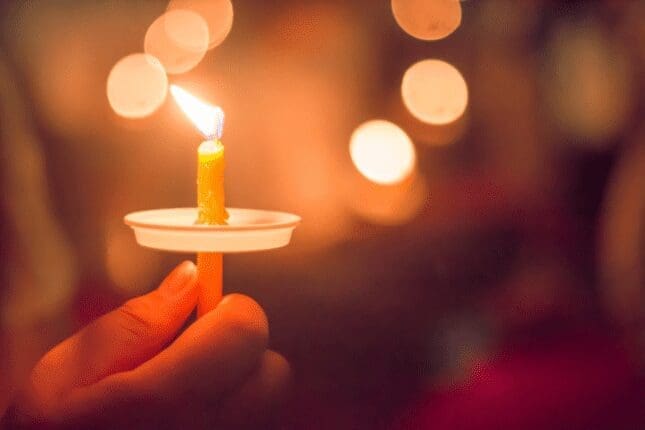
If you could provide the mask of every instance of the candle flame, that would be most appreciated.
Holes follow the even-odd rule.
[[[211,105],[197,98],[177,85],[170,85],[170,91],[178,105],[186,115],[194,124],[201,133],[208,139],[221,139],[223,131],[224,113],[220,107]]]

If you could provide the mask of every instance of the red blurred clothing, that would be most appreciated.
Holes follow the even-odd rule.
[[[645,384],[634,363],[630,362],[628,352],[612,337],[597,330],[592,333],[575,332],[544,342],[533,342],[529,345],[507,345],[496,358],[477,368],[465,384],[442,392],[438,391],[424,393],[406,412],[394,428],[399,429],[468,430],[503,429],[507,430],[558,429],[613,429],[645,429]]]

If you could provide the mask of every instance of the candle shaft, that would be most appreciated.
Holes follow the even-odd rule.
[[[225,209],[224,198],[224,146],[218,141],[206,141],[201,144],[198,151],[198,171],[197,186],[198,224],[225,224],[228,217]],[[214,308],[222,297],[223,257],[221,253],[199,253],[197,257],[197,278],[199,290],[197,312],[198,318]]]
[[[216,307],[222,297],[223,271],[223,255],[220,253],[199,253],[197,256],[197,279],[199,290],[197,309],[197,316],[200,317]]]

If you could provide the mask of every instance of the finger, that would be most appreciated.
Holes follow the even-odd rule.
[[[187,411],[216,412],[223,395],[231,391],[251,374],[260,361],[268,340],[268,324],[262,308],[254,301],[246,296],[235,294],[224,298],[216,308],[199,319],[189,327],[169,346],[157,355],[133,370],[112,375],[90,386],[76,389],[54,410],[49,411],[50,417],[56,421],[78,421],[102,411],[104,415],[118,420],[141,419],[148,416],[157,420],[177,421],[179,415]],[[196,424],[212,422],[213,416],[197,416],[193,414],[185,419]]]
[[[251,298],[238,294],[233,294],[224,298],[215,309],[201,317],[179,336],[173,344],[149,361],[132,372],[133,379],[152,392],[183,394],[190,397],[194,394],[202,394],[215,398],[231,388],[253,370],[265,349],[268,341],[268,322],[263,309]]]
[[[222,404],[219,422],[222,428],[266,428],[267,423],[275,416],[286,394],[290,380],[290,366],[285,358],[276,352],[268,350],[264,352],[261,363],[241,388],[237,390]]]
[[[47,403],[60,397],[73,388],[90,385],[111,374],[132,369],[144,362],[156,354],[173,339],[195,306],[197,295],[195,265],[190,262],[184,262],[175,269],[161,284],[159,288],[146,295],[132,299],[119,308],[103,316],[57,346],[44,356],[34,369],[31,376],[32,394],[37,401]]]

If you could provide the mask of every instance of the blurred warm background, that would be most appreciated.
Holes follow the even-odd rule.
[[[295,374],[294,394],[280,425],[286,429],[485,428],[565,428],[632,429],[645,427],[643,381],[645,342],[645,130],[644,126],[645,6],[640,1],[386,0],[259,0],[85,1],[0,1],[0,114],[1,228],[0,412],[43,352],[84,324],[132,296],[153,289],[171,267],[189,256],[160,253],[138,247],[121,217],[134,210],[194,205],[195,150],[201,138],[166,93],[169,82],[177,84],[226,111],[227,202],[230,206],[286,210],[304,217],[290,247],[276,251],[226,257],[225,290],[247,293],[264,305],[271,324],[271,346],[289,358]]]

